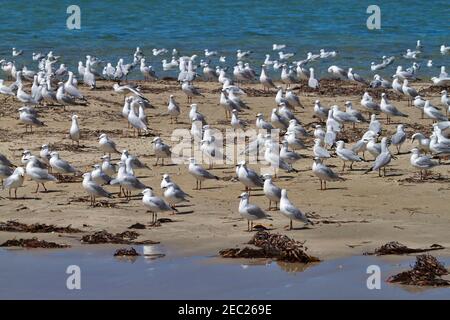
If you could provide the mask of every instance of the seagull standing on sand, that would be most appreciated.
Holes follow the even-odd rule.
[[[280,210],[283,215],[290,219],[289,230],[293,230],[293,220],[301,221],[302,222],[306,224],[309,224],[310,222],[304,213],[302,212],[296,207],[292,204],[288,198],[286,189],[282,189],[281,191]]]
[[[167,113],[170,117],[171,121],[171,124],[173,124],[173,120],[175,117],[175,122],[176,124],[178,120],[177,120],[179,115],[181,113],[179,104],[175,101],[175,99],[173,95],[170,95],[167,109]]]
[[[262,178],[254,171],[248,168],[246,165],[245,161],[241,161],[238,165],[236,171],[238,179],[245,187],[245,189],[248,193],[250,197],[250,191],[254,188],[260,188],[264,186],[264,182]]]
[[[97,197],[101,197],[112,198],[112,194],[107,191],[102,187],[99,185],[94,181],[93,182],[92,176],[90,172],[83,174],[83,178],[82,185],[85,191],[89,194],[90,198],[90,204],[91,206],[95,206],[95,198]]]
[[[19,120],[23,123],[25,124],[25,132],[28,132],[28,127],[29,125],[30,129],[31,134],[33,132],[32,128],[34,127],[32,126],[42,127],[40,126],[45,126],[44,122],[43,122],[37,118],[37,113],[33,113],[26,107],[22,107],[18,109],[19,113]],[[31,110],[35,110],[33,109],[31,108]]]
[[[247,231],[249,232],[253,231],[253,221],[263,219],[271,219],[269,215],[266,212],[256,205],[252,204],[249,203],[249,194],[245,192],[239,196],[240,200],[239,207],[239,212],[243,218],[247,220],[248,224],[248,228]]]
[[[386,166],[391,162],[392,156],[390,152],[388,147],[387,142],[388,141],[386,137],[383,137],[381,143],[381,152],[376,158],[372,167],[365,172],[366,174],[370,171],[374,171],[378,170],[379,171],[379,175],[381,178],[381,169],[383,169],[383,175],[385,178],[386,174]]]
[[[401,124],[397,126],[396,134],[392,135],[390,139],[392,144],[397,147],[397,154],[400,154],[400,150],[402,145],[406,140],[406,134],[404,130],[404,126],[405,125]]]
[[[142,202],[145,207],[152,213],[152,223],[158,222],[157,221],[157,215],[159,212],[172,211],[176,210],[168,205],[163,199],[157,196],[156,196],[151,188],[146,188],[141,192],[143,195]]]
[[[219,177],[216,176],[212,174],[202,167],[201,165],[197,164],[194,158],[190,158],[189,161],[190,161],[188,169],[188,171],[196,180],[196,186],[195,190],[200,190],[201,188],[202,181],[206,180],[207,179],[212,179],[219,180]]]
[[[73,115],[72,118],[72,122],[69,133],[72,143],[75,142],[79,145],[80,136],[80,130],[78,122],[78,117],[77,115]]]
[[[111,153],[118,153],[120,154],[121,153],[117,150],[116,143],[107,136],[108,135],[104,133],[99,136],[99,144],[100,150],[104,152],[104,154],[108,154],[110,158],[111,157]]]
[[[49,161],[49,165],[51,166],[53,172],[64,174],[65,173],[76,173],[77,171],[76,169],[65,160],[61,159],[59,153],[55,151],[54,151],[50,153],[51,157]]]
[[[39,185],[40,183],[43,187],[46,192],[47,190],[45,186],[44,183],[50,181],[55,181],[57,180],[54,176],[49,174],[47,170],[47,169],[44,168],[42,163],[38,161],[36,157],[34,156],[30,156],[28,161],[26,165],[25,172],[28,177],[37,183],[37,187],[35,193],[37,193],[39,189]]]
[[[165,189],[163,194],[165,199],[167,199],[168,202],[174,209],[176,204],[183,202],[189,202],[188,197],[192,198],[189,194],[185,193],[179,186],[173,183],[169,183],[162,189]]]
[[[271,175],[265,173],[264,178],[265,178],[263,188],[264,194],[269,200],[269,206],[267,210],[269,211],[273,209],[274,210],[278,210],[278,203],[280,202],[281,196],[281,189],[278,187],[273,183]],[[272,207],[272,202],[275,202],[275,207]]]
[[[3,188],[8,189],[9,189],[9,196],[11,199],[11,190],[15,189],[14,190],[14,194],[16,199],[17,199],[17,189],[23,185],[24,179],[25,171],[23,167],[17,167],[12,174],[3,181]]]
[[[164,159],[169,158],[171,158],[172,152],[171,154],[170,146],[164,143],[160,137],[155,137],[152,141],[153,146],[153,150],[155,154],[156,160],[155,165],[156,167],[160,158],[161,160],[161,165],[164,166]]]
[[[411,155],[410,162],[412,166],[420,170],[420,178],[421,180],[425,177],[427,176],[427,172],[431,169],[438,165],[438,163],[434,161],[431,160],[431,157],[427,156],[421,155],[419,149],[415,148],[414,147],[411,151]]]
[[[323,164],[321,159],[315,156],[314,161],[314,162],[312,166],[312,170],[314,174],[315,175],[319,178],[321,186],[321,190],[325,190],[327,189],[326,184],[327,181],[341,181],[345,180],[344,178],[340,177],[328,167],[327,166]]]
[[[341,140],[336,142],[337,146],[336,149],[336,153],[341,160],[343,160],[343,164],[342,173],[345,169],[346,161],[350,161],[350,170],[352,170],[353,161],[354,162],[360,162],[364,160],[358,156],[355,152],[350,149],[346,149],[344,146],[344,141]]]
[[[198,90],[198,89],[193,86],[189,81],[185,80],[182,83],[181,87],[182,91],[186,94],[188,103],[192,103],[192,98],[195,96],[200,96],[204,97]]]
[[[310,73],[310,76],[308,82],[308,86],[311,88],[315,89],[319,88],[319,81],[315,78],[314,73],[314,69],[312,68],[309,69]]]
[[[390,118],[391,116],[395,116],[408,117],[408,115],[401,112],[393,105],[389,102],[387,98],[385,93],[381,93],[381,102],[380,106],[381,112],[385,113],[387,117],[387,121],[388,125],[390,122]]]

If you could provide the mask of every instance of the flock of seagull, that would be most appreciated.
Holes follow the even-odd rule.
[[[260,82],[264,91],[276,90],[275,105],[267,121],[262,113],[256,114],[255,126],[260,132],[246,146],[242,154],[261,156],[272,167],[276,178],[277,171],[297,172],[293,165],[303,157],[296,150],[306,149],[305,138],[314,138],[312,172],[320,181],[320,190],[326,190],[327,182],[346,180],[326,165],[326,160],[336,155],[343,163],[342,171],[352,169],[353,163],[367,161],[366,152],[374,159],[365,173],[373,171],[386,175],[386,168],[395,157],[388,148],[394,145],[399,155],[407,137],[404,124],[399,123],[393,136],[382,136],[383,125],[378,115],[384,114],[388,125],[393,118],[409,117],[407,113],[400,110],[388,98],[386,92],[396,92],[407,99],[409,105],[422,110],[422,116],[432,120],[432,134],[428,138],[424,133],[416,132],[411,137],[416,146],[411,150],[410,164],[419,171],[421,179],[426,178],[429,171],[450,155],[450,122],[447,117],[450,107],[450,98],[446,90],[442,90],[440,105],[434,105],[410,85],[418,79],[420,64],[416,62],[422,54],[423,45],[418,40],[414,51],[409,49],[400,57],[383,57],[380,63],[372,62],[370,68],[373,73],[386,68],[399,59],[414,60],[410,68],[397,67],[390,81],[377,74],[369,82],[351,68],[345,69],[333,64],[327,70],[332,78],[349,81],[368,88],[382,88],[381,99],[378,103],[366,90],[360,102],[363,111],[356,110],[351,101],[345,102],[345,112],[336,105],[325,107],[319,100],[315,101],[312,111],[320,124],[315,125],[313,132],[307,132],[296,115],[298,108],[306,109],[292,86],[303,80],[314,90],[321,86],[313,65],[318,60],[335,58],[340,52],[321,49],[317,54],[309,52],[304,60],[293,61],[295,54],[287,51],[285,44],[272,44],[279,59],[273,61],[267,53],[258,75],[248,62],[253,52],[236,50],[236,63],[231,70],[225,65],[227,58],[216,51],[204,50],[205,61],[196,55],[181,57],[176,49],[171,50],[171,59],[162,59],[162,71],[178,70],[178,80],[190,106],[191,136],[199,141],[200,149],[209,161],[209,169],[204,168],[195,158],[189,158],[188,171],[196,181],[196,189],[201,189],[205,180],[221,179],[209,171],[217,161],[227,158],[222,152],[224,143],[214,135],[214,130],[192,99],[203,95],[193,82],[197,79],[219,83],[221,87],[219,103],[232,130],[243,130],[251,125],[240,118],[240,112],[250,109],[244,98],[246,94],[240,84]],[[51,51],[46,54],[32,53],[32,60],[37,64],[38,72],[12,61],[0,60],[2,70],[12,82],[9,86],[0,78],[0,94],[6,101],[11,97],[24,105],[18,109],[20,122],[25,125],[25,131],[46,125],[39,117],[38,108],[51,105],[64,108],[76,105],[87,105],[88,101],[78,88],[80,83],[94,91],[98,79],[114,81],[112,92],[123,96],[124,102],[121,113],[137,136],[150,130],[146,109],[154,107],[138,86],[127,82],[129,74],[137,68],[147,82],[160,79],[152,67],[146,64],[146,58],[142,50],[137,46],[131,64],[120,58],[115,66],[88,54],[84,63],[80,61],[75,74]],[[4,155],[0,153],[0,175],[3,187],[17,198],[17,189],[23,186],[26,177],[37,183],[36,192],[42,187],[46,192],[45,183],[58,180],[64,175],[82,174],[82,185],[94,207],[97,198],[112,198],[113,194],[104,186],[119,186],[119,195],[130,201],[133,192],[142,192],[142,204],[152,213],[152,222],[156,221],[158,212],[177,212],[176,205],[192,198],[166,173],[161,180],[162,197],[156,195],[155,191],[137,178],[134,171],[149,167],[126,150],[120,151],[111,137],[104,133],[98,137],[98,148],[103,154],[101,164],[94,164],[90,172],[81,172],[47,145],[42,145],[39,155],[33,155],[29,149],[24,151],[21,160],[22,166],[16,166]],[[269,201],[269,210],[278,210],[290,220],[290,230],[293,220],[307,224],[311,222],[305,214],[289,200],[287,191],[274,184],[272,172],[262,175],[251,169],[246,161],[240,161],[236,167],[236,177],[245,187],[246,191],[240,195],[239,212],[248,222],[248,231],[253,230],[253,220],[272,219],[265,210],[250,202],[251,191],[260,187]],[[157,165],[172,158],[172,148],[158,136],[151,141]],[[337,139],[341,133],[352,130],[358,123],[368,128],[352,147],[346,147],[345,142]],[[166,114],[176,124],[181,113],[180,104],[170,94]],[[78,145],[82,136],[78,116],[74,113],[69,131],[71,142]],[[450,80],[444,66],[440,66],[440,74],[430,79],[434,86],[450,85]],[[156,48],[152,50],[153,57],[170,56],[169,50]],[[281,69],[280,80],[285,88],[275,83],[269,73]],[[15,60],[24,55],[23,51],[12,48],[12,56]],[[439,52],[443,55],[450,54],[450,47],[442,45]],[[120,161],[114,162],[111,157],[120,153]],[[32,82],[30,93],[24,87],[27,82]],[[218,65],[214,68],[211,60],[216,58]],[[425,66],[433,67],[430,59]]]

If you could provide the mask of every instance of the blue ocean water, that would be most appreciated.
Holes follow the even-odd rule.
[[[260,64],[266,53],[276,54],[270,50],[273,43],[285,43],[288,47],[286,51],[297,53],[296,59],[304,58],[309,51],[316,52],[321,48],[340,51],[339,57],[331,61],[320,61],[320,70],[334,63],[347,68],[351,66],[361,74],[370,74],[370,61],[379,61],[382,55],[397,55],[409,48],[414,49],[416,40],[420,39],[425,47],[419,61],[424,65],[428,59],[433,59],[435,67],[424,71],[427,75],[437,74],[439,65],[448,64],[449,58],[439,53],[440,44],[450,45],[450,5],[448,0],[425,1],[406,1],[402,0],[378,3],[381,10],[381,30],[369,30],[366,25],[367,16],[366,9],[373,1],[346,1],[342,0],[328,1],[233,1],[229,0],[165,1],[66,1],[43,0],[33,2],[3,0],[1,7],[2,22],[0,28],[2,39],[0,43],[0,57],[11,60],[11,47],[25,50],[25,55],[15,60],[19,63],[29,63],[32,52],[46,52],[52,49],[54,53],[63,57],[62,61],[72,67],[87,54],[92,54],[114,64],[121,57],[130,62],[135,47],[140,46],[146,54],[148,62],[158,70],[161,66],[161,57],[154,58],[151,54],[151,48],[176,48],[184,55],[198,54],[203,59],[203,49],[218,50],[221,55],[227,56],[229,65],[234,63],[236,49],[254,50],[251,62]],[[77,4],[81,10],[81,30],[70,30],[66,28],[67,6]],[[410,66],[412,62],[400,58],[395,64]]]

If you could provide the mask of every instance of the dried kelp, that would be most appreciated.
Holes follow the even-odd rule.
[[[135,241],[139,236],[138,232],[132,231],[126,231],[121,233],[113,234],[109,233],[103,230],[82,237],[81,242],[89,244],[102,244],[106,243],[121,244],[155,244],[160,243],[151,240],[139,241]]]
[[[364,255],[399,255],[415,253],[420,253],[429,251],[438,250],[444,249],[444,247],[438,244],[434,244],[427,248],[410,248],[396,241],[391,241],[374,250],[372,253],[368,252],[364,253]]]
[[[29,239],[16,239],[8,240],[2,244],[1,243],[0,247],[13,247],[34,248],[67,248],[71,246],[64,244],[58,244],[53,242],[49,242],[44,240],[39,240],[36,238],[33,238]]]
[[[272,234],[266,231],[258,231],[248,243],[257,247],[258,248],[245,247],[241,249],[237,248],[226,249],[219,252],[222,257],[231,258],[269,258],[281,261],[307,263],[320,261],[317,257],[311,256],[306,253],[307,249],[304,245],[304,243],[292,239],[285,235],[276,234]]]
[[[69,225],[65,227],[58,227],[54,225],[49,225],[37,223],[28,225],[24,223],[19,222],[10,220],[6,222],[0,222],[0,231],[15,232],[19,232],[42,233],[49,233],[53,232],[60,233],[78,233],[83,231],[73,228]]]
[[[133,248],[121,248],[115,251],[114,256],[122,257],[125,256],[131,257],[140,256],[140,254]]]
[[[411,270],[405,271],[398,274],[392,276],[387,279],[387,282],[395,283],[399,283],[408,285],[425,286],[450,286],[450,281],[441,278],[441,276],[450,274],[441,262],[440,262],[434,257],[430,255],[424,254],[416,257],[416,261],[414,265]]]

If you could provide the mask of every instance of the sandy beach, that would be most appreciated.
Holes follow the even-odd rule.
[[[69,106],[65,112],[59,107],[38,107],[40,118],[48,126],[33,129],[33,134],[25,133],[25,127],[19,123],[17,110],[22,105],[14,99],[9,99],[0,106],[0,152],[6,155],[14,164],[19,165],[22,151],[27,148],[37,155],[42,144],[48,144],[82,172],[90,171],[92,163],[100,163],[103,154],[98,148],[98,136],[105,132],[117,143],[119,150],[127,149],[146,163],[150,169],[138,169],[137,176],[161,195],[160,183],[162,174],[167,173],[187,192],[193,197],[188,205],[180,207],[178,215],[159,214],[174,221],[139,231],[140,238],[158,241],[184,254],[216,254],[221,249],[241,245],[250,239],[246,223],[238,213],[239,196],[244,186],[234,179],[236,169],[231,165],[219,165],[211,171],[220,177],[220,181],[206,181],[201,191],[193,190],[196,181],[187,173],[187,165],[152,166],[155,162],[151,145],[154,136],[160,136],[168,144],[174,128],[190,128],[186,98],[176,81],[167,81],[139,82],[143,93],[156,108],[146,110],[151,134],[147,136],[133,137],[120,113],[123,106],[123,96],[112,92],[112,82],[99,81],[97,90],[91,91],[82,85],[78,86],[87,99],[87,106]],[[330,183],[328,191],[320,191],[319,180],[311,173],[312,157],[312,139],[307,139],[308,149],[299,152],[306,157],[294,165],[299,173],[281,173],[274,183],[288,189],[291,201],[314,218],[315,225],[302,229],[300,222],[293,225],[299,229],[286,230],[289,221],[280,212],[272,211],[273,221],[262,221],[263,225],[277,233],[283,233],[306,243],[310,253],[324,260],[362,254],[390,241],[398,241],[411,247],[425,247],[437,243],[449,249],[435,251],[439,255],[450,255],[448,200],[450,193],[448,160],[433,170],[429,180],[420,181],[418,173],[409,163],[412,144],[410,139],[402,146],[402,154],[392,161],[385,178],[374,172],[364,174],[371,162],[354,163],[353,170],[340,173],[347,181]],[[34,193],[36,184],[28,179],[18,191],[19,199],[9,199],[7,189],[0,192],[0,221],[15,220],[25,223],[42,223],[79,228],[88,233],[100,230],[122,232],[136,222],[148,224],[151,217],[141,202],[141,195],[134,194],[130,203],[116,196],[109,207],[90,207],[79,177],[72,182],[46,183],[49,192]],[[352,101],[354,107],[361,110],[360,101],[364,88],[341,81],[327,81],[319,93],[306,89],[303,83],[296,92],[306,108],[297,110],[297,115],[310,133],[318,120],[313,118],[313,103],[318,98],[325,107],[336,103],[342,108],[346,100]],[[220,84],[200,82],[194,83],[206,97],[193,98],[212,127],[220,129],[230,127],[218,102]],[[239,117],[254,126],[255,114],[261,112],[268,118],[274,105],[275,90],[265,94],[258,84],[245,84],[241,87],[249,93],[244,99],[251,107]],[[407,124],[408,139],[415,132],[430,133],[431,119],[421,119],[420,110],[407,106],[407,101],[390,92],[389,97],[398,108],[410,116],[401,121]],[[83,246],[79,240],[82,235],[32,234],[0,232],[0,242],[14,238],[28,238],[32,236],[74,246]],[[166,110],[169,94],[173,94],[183,108],[178,124],[171,124],[169,117],[161,116]],[[73,146],[68,136],[71,117],[74,113],[78,114],[82,135],[79,147]],[[428,83],[413,83],[414,88],[426,91],[426,97],[439,106],[440,88],[430,88]],[[269,202],[260,191],[254,191],[251,201],[266,209]],[[383,136],[389,136],[396,131],[397,119],[387,126],[384,116],[379,116],[383,121]],[[341,172],[342,161],[336,157],[326,161],[336,171]],[[362,132],[368,127],[365,123],[356,126]],[[107,186],[108,190],[117,194],[119,188]],[[381,89],[372,93],[378,101]],[[349,147],[356,141],[350,136]],[[367,159],[372,160],[371,154],[366,154]],[[256,170],[259,166],[249,165]],[[113,159],[120,159],[118,153]]]

